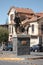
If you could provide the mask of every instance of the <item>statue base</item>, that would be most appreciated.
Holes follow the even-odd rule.
[[[13,38],[13,52],[17,55],[29,55],[30,53],[30,36],[29,35],[19,34],[14,37]]]

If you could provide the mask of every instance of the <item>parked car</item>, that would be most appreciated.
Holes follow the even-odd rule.
[[[2,45],[0,48],[0,51],[2,51]]]
[[[34,48],[30,47],[30,51],[33,51],[33,49]]]
[[[42,53],[43,51],[43,45],[42,47]]]
[[[5,46],[6,47],[2,49],[5,51],[12,51],[13,49],[12,45],[9,45]]]
[[[33,52],[37,51],[38,53],[39,49],[39,46],[37,45],[32,45],[34,46],[30,47],[30,51],[34,51]]]

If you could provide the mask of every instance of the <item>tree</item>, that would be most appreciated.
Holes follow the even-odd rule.
[[[9,34],[7,28],[1,27],[0,28],[0,43],[4,42],[2,43],[7,42],[8,42],[8,36]]]

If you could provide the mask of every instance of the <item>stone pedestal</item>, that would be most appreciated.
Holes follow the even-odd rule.
[[[21,34],[23,35],[18,34],[17,36],[13,37],[13,52],[17,55],[29,55],[30,53],[30,39],[29,35],[25,35]]]

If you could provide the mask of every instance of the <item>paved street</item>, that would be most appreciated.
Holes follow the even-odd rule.
[[[26,65],[26,64],[18,62],[10,61],[0,61],[0,65]]]
[[[37,60],[31,60],[19,61],[0,61],[0,65],[43,65],[43,60],[41,59]]]
[[[43,65],[43,59],[40,59],[36,60],[27,60],[21,62],[27,65]]]

